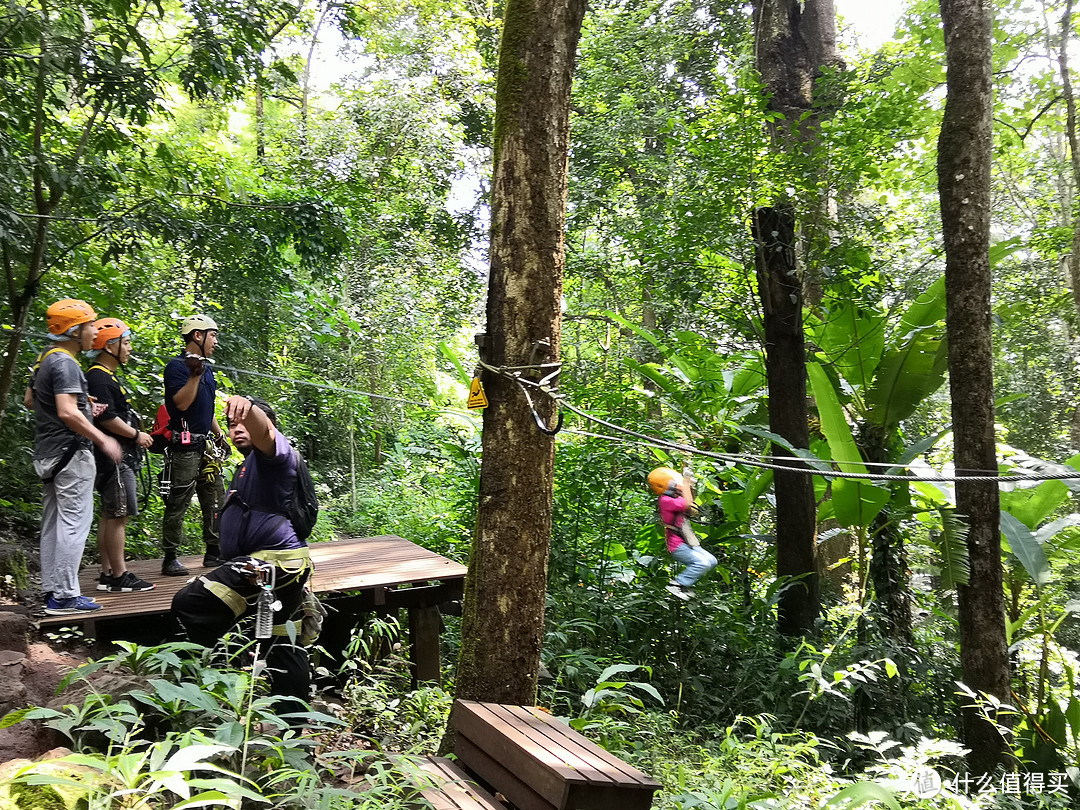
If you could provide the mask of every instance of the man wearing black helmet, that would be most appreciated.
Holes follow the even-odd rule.
[[[217,513],[225,496],[220,462],[229,454],[229,446],[215,416],[216,381],[210,360],[218,343],[218,324],[208,316],[200,314],[188,317],[183,321],[181,333],[185,342],[185,351],[166,365],[164,372],[165,404],[169,414],[172,440],[166,451],[165,474],[169,483],[163,522],[163,575],[184,576],[189,572],[176,558],[182,542],[184,517],[193,495],[197,494],[202,512],[202,532],[205,548],[204,567],[221,565]]]

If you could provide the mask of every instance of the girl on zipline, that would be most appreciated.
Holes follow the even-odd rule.
[[[667,549],[674,559],[685,566],[682,572],[666,586],[667,590],[684,601],[689,600],[694,594],[692,587],[700,578],[717,565],[717,558],[702,548],[686,517],[687,511],[693,507],[693,495],[691,482],[673,469],[661,467],[652,471],[647,478],[652,491],[659,496],[657,506],[661,521],[664,525]]]

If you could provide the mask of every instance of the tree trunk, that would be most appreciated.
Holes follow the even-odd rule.
[[[888,506],[877,515],[871,527],[872,556],[870,562],[870,573],[879,626],[885,636],[898,642],[905,647],[913,647],[915,642],[911,614],[911,597],[908,578],[908,564],[903,531]],[[858,430],[858,444],[863,457],[869,462],[878,464],[891,462],[898,455],[895,431],[888,433],[881,427],[868,421],[861,421]],[[906,483],[890,484],[890,490],[895,494],[899,487],[907,487]]]
[[[800,448],[809,448],[806,372],[801,290],[795,267],[794,219],[789,209],[763,208],[754,212],[753,233],[757,248],[755,263],[764,319],[766,367],[769,396],[770,430]],[[816,512],[812,479],[808,474],[779,471],[775,471],[777,576],[797,578],[781,595],[778,607],[778,630],[786,635],[803,635],[811,630],[820,608],[819,583],[816,560]],[[784,448],[773,444],[773,455],[792,455]]]
[[[992,116],[991,10],[983,0],[941,0],[941,12],[945,35],[948,93],[938,147],[938,181],[946,259],[947,332],[956,468],[997,472],[992,371],[989,246],[991,198]],[[969,523],[970,582],[958,587],[962,674],[967,687],[1008,702],[1010,682],[1004,618],[998,488],[994,482],[959,482],[957,486],[957,508]],[[964,742],[971,750],[968,760],[973,773],[990,772],[1008,758],[1005,740],[979,710],[964,707]]]
[[[509,0],[506,8],[497,80],[487,339],[481,355],[494,367],[529,365],[557,360],[559,355],[560,305],[563,270],[571,76],[586,0]],[[490,405],[485,411],[477,528],[466,582],[461,651],[456,681],[456,697],[527,705],[535,700],[542,639],[552,512],[554,439],[539,431],[518,384],[485,370],[483,380]],[[537,391],[532,397],[542,418],[551,419],[551,403]]]
[[[823,119],[830,117],[836,104],[822,99],[818,81],[823,69],[844,66],[837,47],[835,0],[755,0],[757,68],[770,95],[769,109],[782,113],[783,118],[771,126],[775,141],[785,149],[811,155],[820,149],[820,126]],[[822,260],[831,243],[834,201],[823,159],[818,160],[817,182],[807,184],[805,209],[798,212],[799,259],[804,301],[811,306],[819,304],[823,296]]]

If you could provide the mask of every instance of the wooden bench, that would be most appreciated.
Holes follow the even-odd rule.
[[[396,756],[392,758],[396,770],[408,776],[423,800],[436,810],[506,810],[505,806],[487,791],[475,783],[475,778],[449,759],[438,757],[409,758]]]
[[[451,724],[456,733],[455,754],[460,765],[519,810],[648,810],[660,784],[538,708],[457,700],[452,707]]]

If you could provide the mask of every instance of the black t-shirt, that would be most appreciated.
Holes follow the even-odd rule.
[[[89,392],[98,402],[106,405],[106,410],[94,420],[94,425],[118,441],[125,456],[136,454],[137,448],[133,437],[124,437],[111,432],[102,424],[116,418],[137,429],[141,428],[141,420],[129,401],[126,391],[115,375],[103,366],[94,364],[87,372],[86,376]],[[95,445],[95,453],[99,464],[113,464]]]

